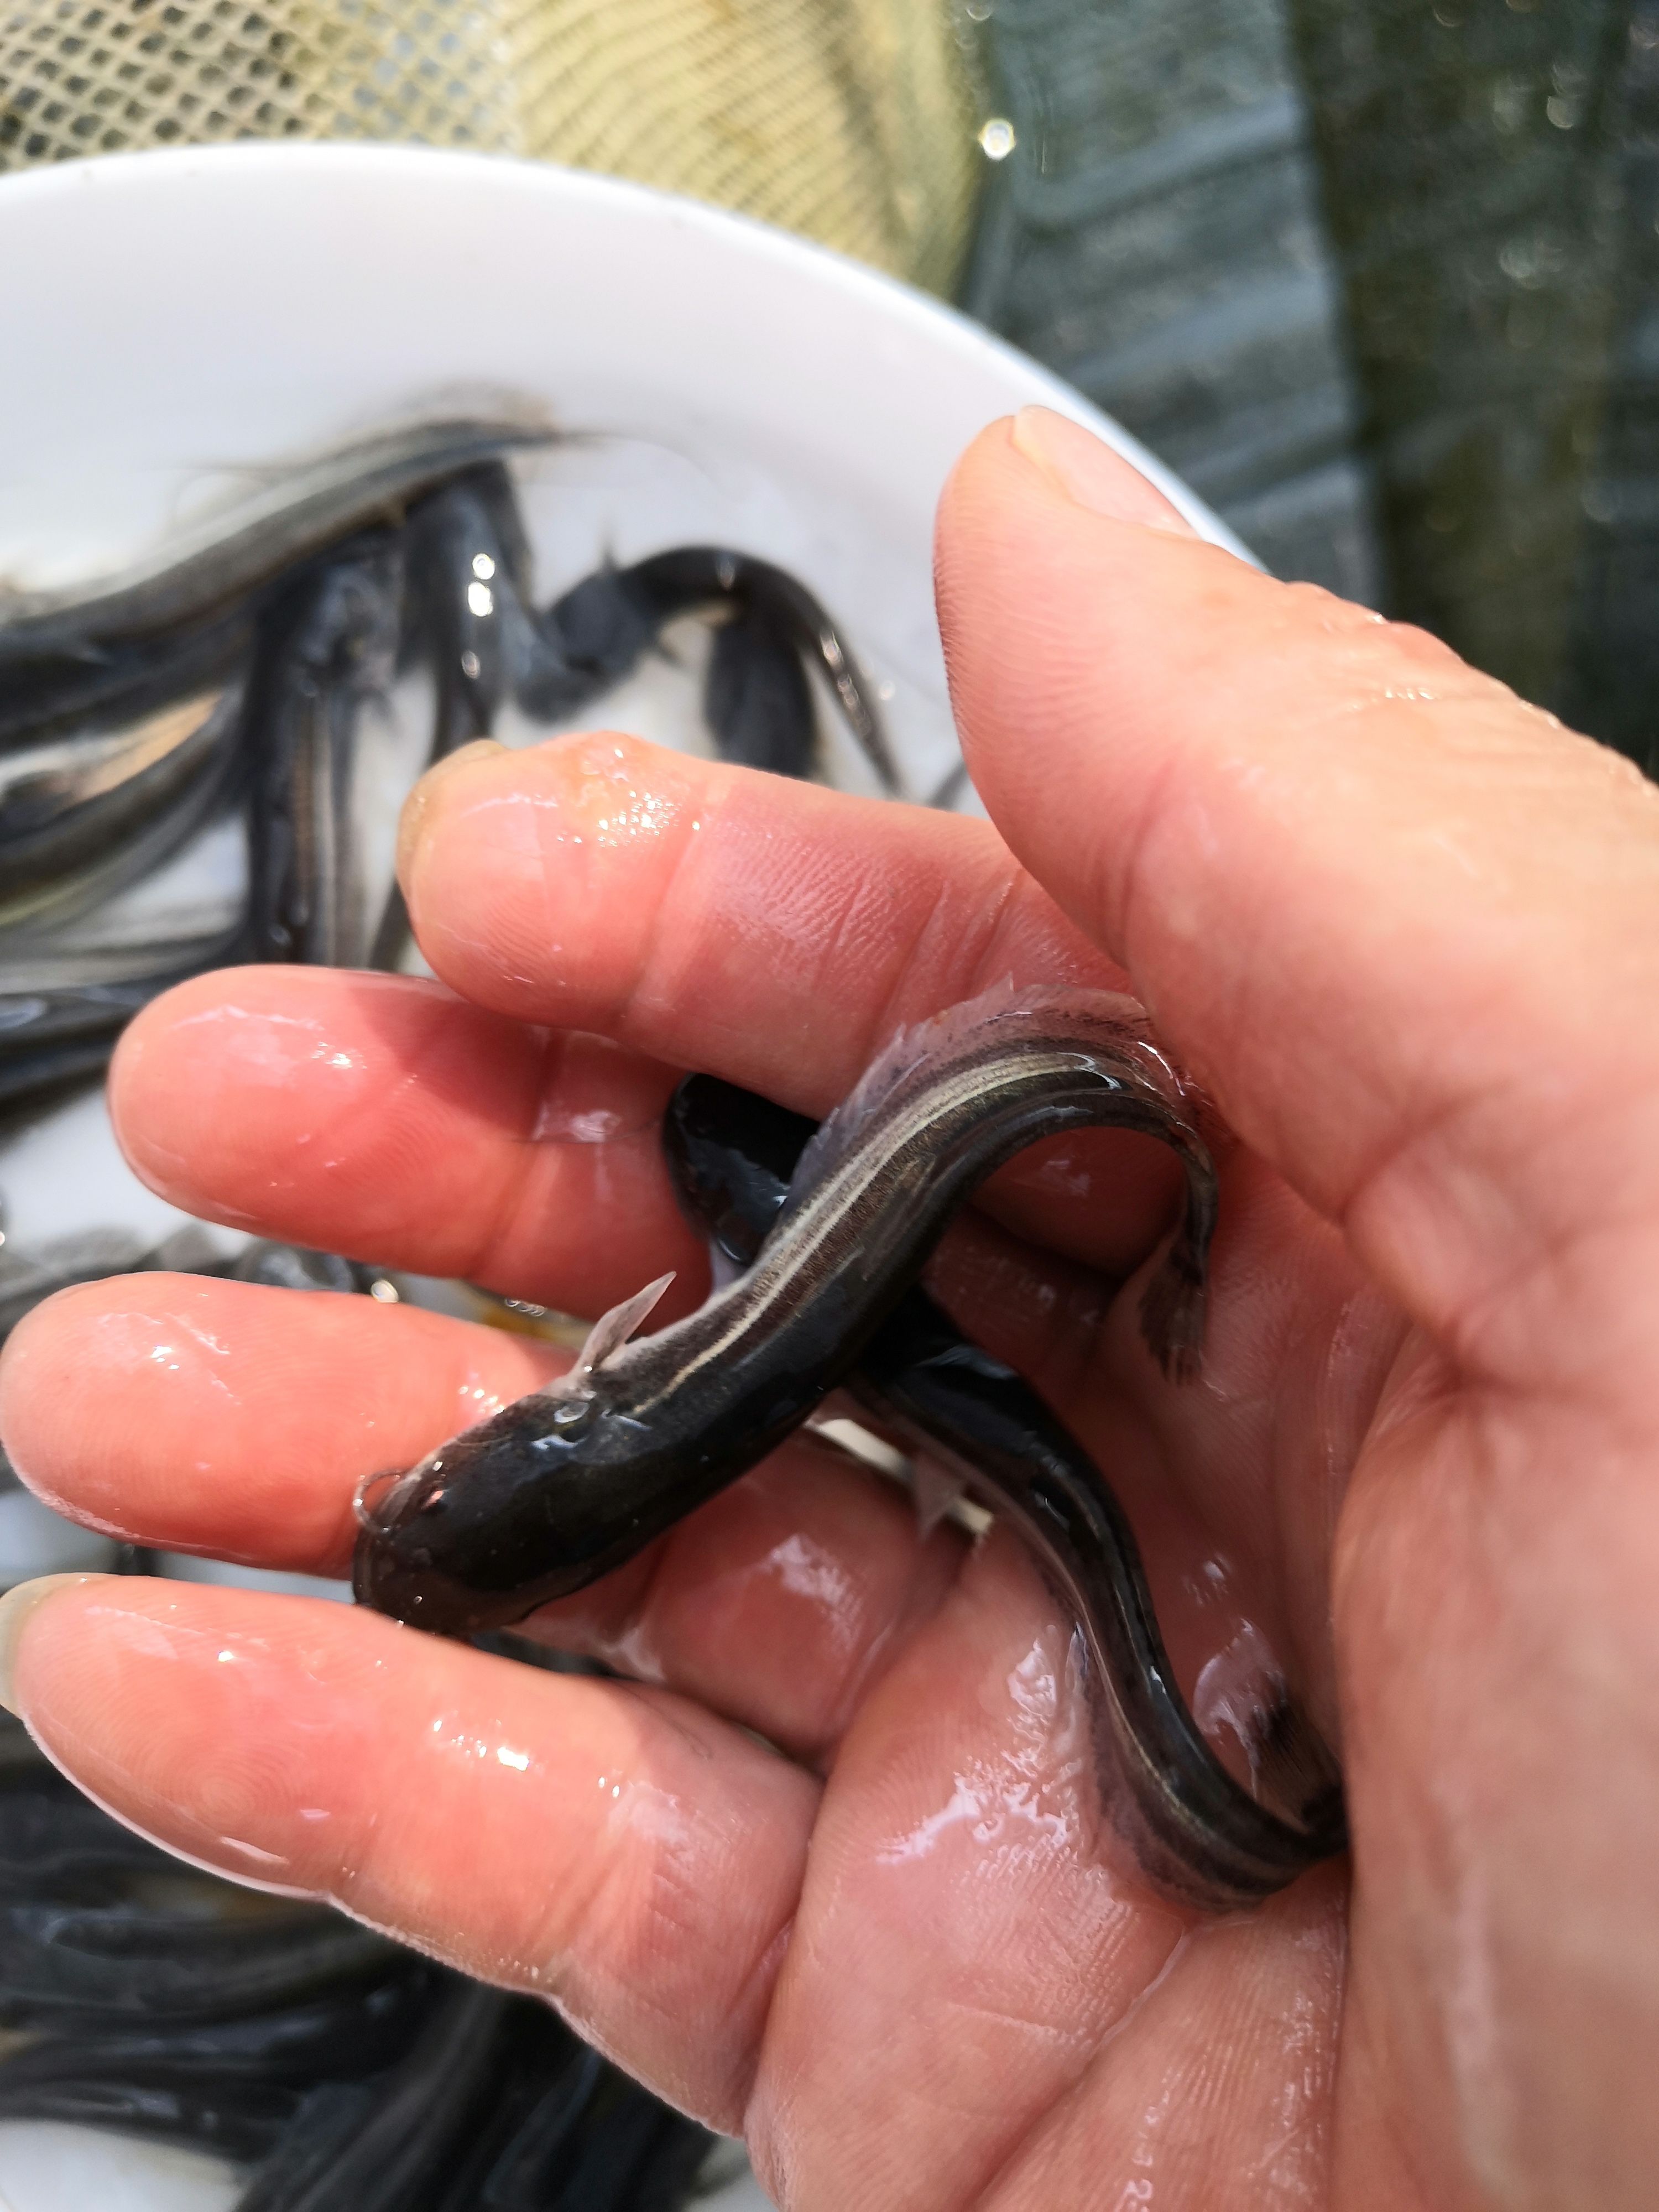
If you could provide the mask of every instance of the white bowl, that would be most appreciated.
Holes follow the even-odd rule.
[[[1121,429],[1036,364],[931,299],[797,238],[684,198],[548,165],[414,149],[253,144],[117,157],[27,173],[0,181],[0,260],[8,338],[0,356],[0,575],[21,586],[64,581],[119,563],[164,529],[185,500],[209,495],[237,473],[338,438],[442,394],[505,389],[544,401],[567,427],[658,447],[643,480],[578,468],[599,525],[625,558],[726,517],[753,550],[791,559],[832,604],[872,661],[887,658],[938,706],[942,679],[927,581],[933,508],[951,462],[985,422],[1031,401],[1084,420],[1146,471],[1206,534],[1232,542],[1200,503]],[[574,565],[593,555],[574,517],[560,539]]]

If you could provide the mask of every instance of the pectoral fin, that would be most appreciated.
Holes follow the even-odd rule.
[[[963,1481],[924,1456],[919,1456],[912,1462],[911,1480],[919,1535],[924,1541],[944,1520],[951,1516],[965,1495]]]
[[[629,1341],[651,1312],[675,1279],[674,1271],[670,1271],[602,1316],[592,1327],[572,1368],[548,1389],[547,1395],[560,1397],[579,1395],[588,1389],[592,1373]]]

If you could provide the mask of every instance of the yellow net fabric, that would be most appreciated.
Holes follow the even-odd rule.
[[[951,0],[0,0],[0,172],[91,154],[246,138],[394,140],[548,158],[682,191],[790,228],[934,290],[951,290],[967,249],[981,167],[966,24]]]

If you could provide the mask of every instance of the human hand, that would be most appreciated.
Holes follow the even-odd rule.
[[[1322,1868],[1253,1914],[1200,1924],[1138,1889],[1095,1804],[1064,1663],[1067,1630],[1012,1537],[920,1536],[901,1495],[798,1443],[620,1572],[538,1623],[652,1686],[551,1677],[340,1608],[192,1585],[94,1578],[7,1601],[8,1698],[65,1770],[123,1817],[221,1871],[332,1899],[473,1972],[543,1993],[664,2094],[749,2140],[763,2181],[796,2208],[1342,2207],[1344,2212],[1647,2204],[1659,2152],[1650,2074],[1659,2004],[1658,1511],[1653,1502],[1659,1161],[1650,1140],[1659,936],[1659,792],[1424,639],[1194,541],[1140,478],[1076,429],[1040,414],[986,432],[947,491],[939,538],[940,610],[969,764],[998,827],[856,801],[602,737],[460,758],[427,782],[408,815],[402,872],[424,950],[445,985],[270,969],[211,975],[169,994],[128,1031],[112,1080],[117,1127],[142,1174],[198,1213],[592,1313],[673,1265],[684,1311],[702,1277],[658,1157],[656,1124],[677,1068],[696,1065],[813,1114],[840,1097],[890,1029],[1009,976],[1132,988],[1231,1124],[1202,1381],[1167,1385],[1137,1341],[1133,1281],[1169,1215],[1168,1164],[1138,1139],[1095,1133],[1007,1170],[943,1250],[933,1281],[970,1334],[1029,1373],[1106,1468],[1135,1520],[1182,1678],[1255,1630],[1344,1758],[1354,1870]],[[65,1292],[16,1332],[0,1381],[7,1446],[52,1503],[137,1540],[290,1568],[343,1571],[360,1477],[413,1459],[556,1364],[529,1343],[403,1308],[150,1275]]]

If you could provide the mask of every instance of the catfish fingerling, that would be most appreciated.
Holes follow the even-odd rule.
[[[1042,1137],[1091,1124],[1138,1129],[1170,1146],[1186,1169],[1185,1205],[1175,1237],[1142,1301],[1141,1322],[1151,1349],[1171,1374],[1195,1371],[1202,1332],[1205,1260],[1214,1224],[1216,1176],[1187,1087],[1150,1037],[1142,1009],[1115,994],[1001,988],[896,1038],[805,1150],[787,1206],[752,1266],[692,1316],[648,1338],[629,1341],[668,1279],[605,1317],[568,1376],[471,1428],[408,1472],[365,1485],[353,1579],[359,1599],[397,1617],[447,1633],[506,1626],[615,1568],[775,1448],[850,1370],[870,1337],[915,1279],[957,1206],[994,1169]]]

